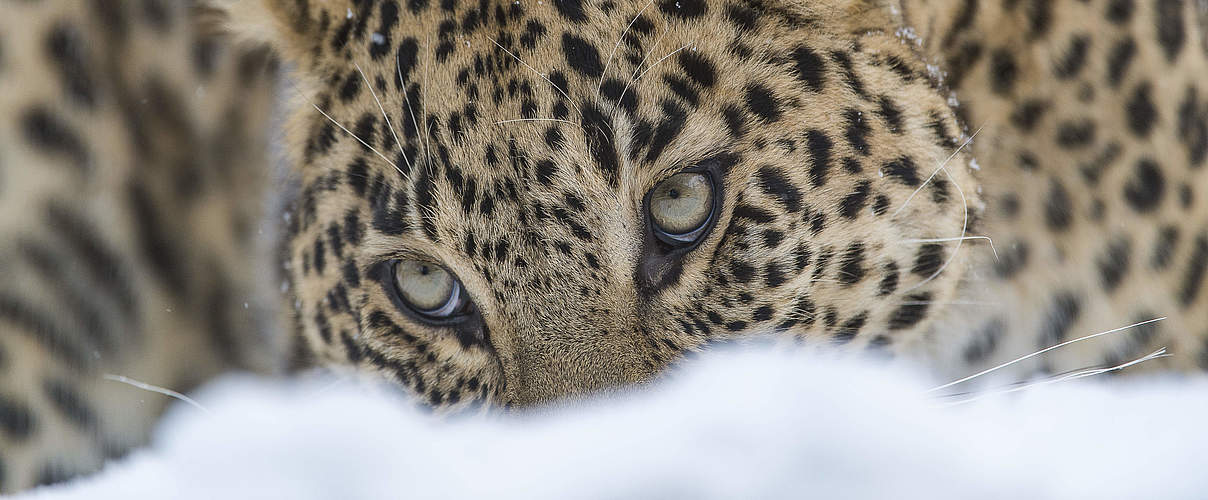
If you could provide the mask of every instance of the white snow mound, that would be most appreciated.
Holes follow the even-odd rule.
[[[381,392],[317,381],[284,383],[245,378],[226,378],[202,390],[198,398],[208,413],[180,403],[172,408],[150,446],[90,477],[25,494],[21,499],[212,499],[216,498],[297,499],[451,498],[534,499],[603,498],[1017,498],[1204,498],[1208,492],[1203,456],[1208,447],[1208,377],[1106,378],[1060,384],[954,405],[927,391],[936,384],[909,370],[812,354],[746,348],[711,353],[689,363],[673,378],[644,389],[522,416],[441,420]]]

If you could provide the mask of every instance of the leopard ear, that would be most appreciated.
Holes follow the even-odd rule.
[[[319,53],[316,49],[322,42],[324,32],[348,18],[355,12],[360,13],[369,2],[356,2],[362,6],[352,4],[352,0],[205,0],[206,4],[220,13],[226,30],[239,39],[250,42],[266,44],[274,48],[287,58],[300,62]]]

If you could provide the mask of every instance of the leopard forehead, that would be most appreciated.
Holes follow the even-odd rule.
[[[960,146],[960,125],[909,47],[882,30],[860,25],[873,18],[861,2],[822,6],[702,1],[629,3],[530,2],[331,2],[282,8],[284,51],[297,63],[301,100],[291,140],[304,180],[289,247],[297,310],[306,341],[321,360],[383,373],[437,405],[528,403],[648,379],[677,357],[710,341],[772,331],[889,349],[931,321],[928,303],[951,294],[961,274],[954,253],[934,241],[963,235],[976,200],[965,168],[935,169]],[[643,286],[641,267],[648,249],[642,197],[661,178],[706,162],[716,165],[721,206],[716,226],[697,248],[665,270],[659,287]],[[420,258],[445,266],[464,283],[483,319],[471,331],[424,325],[396,309],[377,270],[394,258]]]

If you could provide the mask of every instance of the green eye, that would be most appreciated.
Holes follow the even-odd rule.
[[[649,194],[647,203],[650,220],[657,235],[668,243],[679,245],[694,242],[702,236],[712,217],[715,203],[715,190],[712,180],[706,173],[696,172],[685,172],[673,176],[657,185]]]
[[[448,318],[460,312],[466,303],[461,285],[455,277],[442,267],[431,263],[417,260],[401,260],[395,262],[393,268],[394,284],[400,298],[410,307],[421,315],[438,319]]]

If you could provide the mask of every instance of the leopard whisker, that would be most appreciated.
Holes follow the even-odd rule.
[[[675,54],[692,45],[692,43],[688,43],[669,53],[653,63],[644,71],[635,78],[630,81],[625,87],[619,97],[618,102],[624,97],[631,85],[639,80],[656,66],[668,58]]]
[[[311,106],[329,121],[374,153],[401,174],[405,175],[398,166],[379,151],[347,128],[328,114],[307,97],[295,84],[290,86],[295,95],[299,97]]]
[[[606,77],[611,61],[620,45],[629,31],[639,18],[650,5],[652,5],[654,0],[649,0],[645,6],[634,17],[618,39],[607,59],[602,73],[597,86],[596,97],[598,99],[600,95],[604,78]]]
[[[176,391],[137,380],[126,376],[111,374],[103,374],[102,379],[123,383],[139,389],[164,395],[184,402],[206,413],[211,413],[208,409],[193,399],[183,394]]]
[[[320,113],[339,128],[376,154],[384,161],[405,177],[406,175],[398,166],[379,151],[358,136],[352,132],[313,103],[311,103],[312,107]]]
[[[549,118],[522,118],[518,119],[511,119],[498,121],[493,124],[497,125],[520,122],[556,122],[569,124],[577,127],[581,129],[584,128],[579,124],[568,120]]]
[[[431,162],[431,142],[430,138],[431,132],[431,123],[425,127],[424,137],[426,143],[424,149],[426,162]],[[430,73],[430,65],[431,53],[429,52],[428,57],[425,57],[425,67],[423,81],[423,86],[421,89],[421,93],[428,88],[428,76]],[[429,121],[426,106],[428,100],[421,95],[421,114],[425,116],[425,121]],[[431,51],[430,34],[425,38],[425,49]],[[418,127],[424,126],[417,122],[416,125]]]
[[[941,167],[948,178],[956,188],[961,197],[964,209],[963,212],[963,218],[962,232],[960,237],[954,240],[957,244],[951,255],[932,275],[910,287],[902,290],[902,293],[908,292],[918,288],[929,282],[939,276],[957,257],[965,239],[969,220],[969,212],[967,199],[962,189],[959,184],[945,167]]]
[[[617,102],[619,102],[624,96],[627,90],[637,77],[655,49],[660,45],[662,40],[671,27],[668,24],[656,39],[653,45],[647,50],[642,59],[635,68],[631,74],[630,78],[625,87]]]
[[[580,109],[563,89],[554,84],[550,79],[527,63],[522,60],[517,56],[497,42],[493,37],[489,39],[498,47],[518,62],[526,67],[536,74],[548,83],[564,97],[566,98],[568,102],[582,118],[583,115]]]
[[[426,212],[418,214],[421,220],[430,220],[435,221],[438,217],[438,216],[435,206],[425,206],[417,205],[416,208],[417,212],[422,209]],[[432,127],[430,123],[425,132],[425,136],[430,136]],[[427,158],[428,163],[426,168],[432,168],[431,163],[431,158],[429,155]],[[426,154],[429,150],[426,147]]]
[[[996,261],[1000,260],[993,241],[989,236],[979,235],[981,236],[966,236],[962,237],[940,238],[918,239],[913,239],[901,240],[905,243],[937,243],[964,240],[983,240],[988,241]]]
[[[387,125],[387,126],[396,142],[398,149],[404,160],[408,166],[408,171],[412,170],[413,166],[403,150],[403,144],[400,140],[390,120],[388,115],[371,84],[363,72],[359,64],[354,62],[354,64],[366,86],[369,88],[371,94],[378,106]],[[404,174],[404,178],[409,180],[408,174]]]
[[[995,391],[979,393],[978,395],[955,401],[948,402],[945,406],[951,406],[969,403],[985,398],[1004,395],[1037,387],[1065,382],[1122,370],[1148,361],[1173,356],[1167,352],[1166,346],[1139,358],[1112,366],[1101,368],[1089,368],[1034,382],[1023,383],[1009,388]]]
[[[1165,320],[1168,317],[1158,317],[1117,328],[1081,337],[1060,343],[995,366],[974,374],[933,388],[927,391],[929,393],[945,389],[983,376],[1001,369],[1060,348],[1076,343],[1124,331],[1133,328]]]
[[[396,70],[399,81],[399,84],[402,89],[405,104],[409,114],[416,129],[418,131],[422,125],[418,121],[415,115],[413,107],[410,103],[406,83],[403,79],[401,68],[401,63],[398,52],[396,52]],[[424,154],[427,155],[427,146],[420,140],[420,146],[424,148]]]
[[[930,183],[937,174],[946,167],[947,164],[975,139],[985,125],[983,124],[969,137],[948,157],[937,167],[919,187],[915,189],[895,212],[890,217],[895,217],[902,212],[915,196]]]

